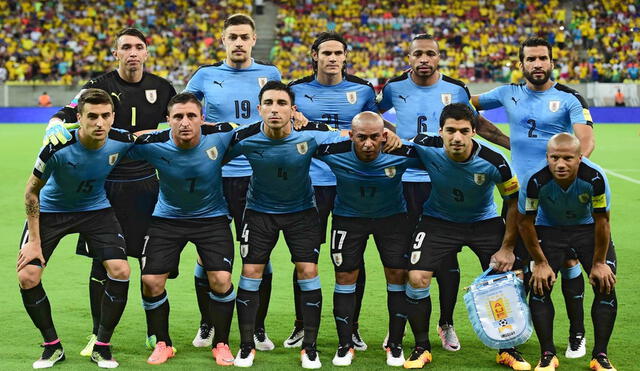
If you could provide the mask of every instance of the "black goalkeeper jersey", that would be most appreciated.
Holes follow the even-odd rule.
[[[159,123],[166,122],[166,111],[168,102],[177,93],[171,83],[165,79],[150,73],[144,72],[141,82],[135,83],[130,83],[123,80],[115,70],[88,81],[70,104],[58,111],[54,116],[59,118],[68,123],[77,121],[77,112],[76,108],[80,95],[87,88],[97,88],[106,91],[111,97],[114,104],[115,114],[114,127],[126,130],[133,133],[142,130],[156,129]],[[147,162],[123,159],[109,175],[109,180],[132,180],[146,177],[152,175],[155,171]]]

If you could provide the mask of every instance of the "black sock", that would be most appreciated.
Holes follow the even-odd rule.
[[[439,325],[441,326],[445,324],[453,325],[453,315],[457,299],[460,281],[460,273],[457,255],[453,254],[445,259],[436,273],[437,282],[439,287],[439,298],[440,312]]]
[[[314,277],[314,278],[302,280],[298,280],[301,290],[301,297],[303,316],[304,337],[303,341],[303,345],[315,345],[317,338],[321,318],[322,302],[322,295],[321,291],[320,280],[318,276]]]
[[[20,289],[21,294],[24,306],[33,323],[40,331],[45,342],[50,342],[55,341],[58,337],[52,319],[50,303],[41,282],[38,285],[30,289]]]
[[[194,273],[194,279],[195,289],[199,311],[200,311],[201,317],[200,323],[208,325],[210,328],[212,325],[212,321],[210,317],[211,310],[210,306],[211,300],[209,297],[209,293],[210,289],[208,279],[206,272],[203,266],[196,262]]]
[[[112,335],[123,313],[126,306],[129,286],[129,280],[117,280],[107,277],[102,304],[100,324],[97,335],[97,341],[105,343],[109,343]]]
[[[169,318],[170,308],[167,291],[165,291],[161,294],[154,297],[149,297],[143,296],[143,305],[147,318],[147,322],[152,324],[152,326],[155,332],[157,342],[164,341],[169,346],[173,345],[169,335]]]
[[[258,290],[260,285],[261,279],[254,279],[241,276],[237,293],[236,302],[236,308],[238,316],[238,322],[240,333],[240,337],[241,345],[247,344],[251,344],[255,347],[254,339],[255,323],[260,298]]]
[[[267,315],[270,302],[272,287],[272,279],[273,275],[270,268],[270,263],[268,263],[265,269],[259,289],[260,302],[259,303],[258,310],[256,315],[255,328],[265,328],[265,320]]]
[[[415,289],[408,284],[406,290],[405,296],[407,316],[415,338],[415,346],[423,348],[430,351],[431,347],[428,336],[430,316],[431,315],[432,307],[429,288],[421,288]]]
[[[388,343],[399,345],[402,344],[402,339],[406,323],[407,322],[405,294],[405,285],[387,284],[387,304],[389,316],[389,336]]]
[[[541,296],[531,293],[529,302],[531,311],[532,318],[536,333],[540,344],[541,354],[543,354],[548,351],[556,355],[556,349],[553,340],[553,324],[555,312],[550,291],[545,291],[544,295]]]
[[[104,295],[105,285],[107,278],[107,272],[101,261],[93,259],[91,268],[89,284],[89,294],[91,314],[93,322],[92,334],[97,334],[100,323],[102,300]]]
[[[297,281],[297,272],[294,266],[293,273],[293,281],[292,279],[293,285],[294,300],[295,312],[295,321],[294,326],[297,328],[303,328],[301,297],[301,292],[300,287]]]
[[[593,323],[595,340],[592,355],[594,357],[600,353],[607,354],[607,348],[609,340],[613,330],[617,313],[617,307],[618,305],[615,290],[608,294],[601,294],[596,286],[594,300],[591,309],[591,315]]]
[[[570,323],[570,334],[574,336],[579,333],[583,334],[585,333],[584,322],[584,289],[585,285],[583,275],[581,274],[574,278],[570,279],[563,276],[561,280],[562,291],[564,298],[567,313]]]
[[[340,346],[352,346],[352,332],[354,309],[356,297],[355,291],[356,289],[356,285],[343,285],[335,284],[333,299],[333,312]]]
[[[234,288],[232,284],[228,291],[224,293],[218,293],[211,291],[210,294],[211,305],[210,305],[213,324],[215,331],[214,333],[213,346],[221,342],[228,345],[231,322],[233,317],[236,296],[234,292]]]
[[[354,324],[353,329],[354,331],[358,329],[358,324],[365,290],[366,282],[366,274],[364,260],[359,269],[358,277],[356,283],[356,299],[354,311],[353,322]]]

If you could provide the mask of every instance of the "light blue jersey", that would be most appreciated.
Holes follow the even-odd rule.
[[[457,223],[471,223],[498,217],[497,208],[492,194],[496,186],[504,199],[517,198],[519,186],[516,177],[513,173],[508,161],[500,152],[474,140],[471,158],[464,162],[457,162],[449,158],[445,152],[442,138],[420,134],[414,138],[414,146],[420,159],[431,176],[432,188],[430,195],[423,207],[423,214],[433,217]]]
[[[325,124],[311,122],[300,131],[293,130],[289,135],[282,139],[271,139],[264,134],[261,121],[238,129],[233,137],[227,157],[232,158],[242,154],[247,157],[253,171],[247,194],[247,209],[270,214],[280,214],[297,212],[315,207],[314,195],[309,174],[311,159],[319,144],[341,140],[340,132],[333,130]]]
[[[518,206],[520,214],[537,214],[536,225],[551,226],[563,226],[589,224],[594,223],[592,213],[602,213],[610,210],[610,190],[608,181],[602,168],[584,157],[579,167],[576,180],[565,190],[554,180],[551,172],[545,161],[529,177],[523,180],[523,186],[519,194]]]
[[[482,109],[491,109],[503,106],[507,112],[510,130],[511,154],[514,169],[518,176],[523,177],[541,161],[545,159],[546,153],[546,145],[551,136],[563,132],[573,133],[573,124],[593,125],[586,101],[575,91],[561,84],[556,83],[553,87],[543,92],[532,91],[524,84],[513,84],[501,86],[479,96],[479,102]]]
[[[215,126],[203,125],[201,129],[201,136],[199,144],[190,149],[182,149],[176,146],[173,140],[170,129],[143,135],[137,139],[135,146],[130,150],[128,156],[134,159],[143,159],[147,161],[157,169],[160,182],[160,193],[152,216],[175,219],[182,218],[207,218],[229,214],[222,190],[221,170],[223,158],[233,134],[233,126],[224,122]]]
[[[204,108],[205,120],[210,123],[219,122],[233,122],[242,125],[253,123],[261,119],[257,107],[259,103],[258,95],[261,88],[268,81],[274,80],[281,81],[281,74],[275,66],[254,60],[248,68],[242,69],[236,69],[222,61],[212,65],[206,65],[199,68],[190,79],[184,91],[193,93],[200,99],[205,99]],[[240,157],[224,165],[222,173],[224,177],[242,177],[251,175],[251,168],[245,157]]]
[[[353,75],[345,74],[344,78],[338,85],[322,85],[312,75],[292,82],[288,85],[295,94],[295,103],[298,109],[309,121],[323,122],[336,129],[347,130],[351,128],[351,120],[360,112],[369,111],[378,112],[375,100],[375,91],[370,83]],[[311,168],[311,178],[314,186],[332,186],[336,185],[335,177],[327,165],[318,160],[314,159]]]
[[[128,131],[112,128],[104,145],[100,148],[95,150],[88,149],[79,141],[77,129],[70,131],[72,138],[64,144],[53,145],[49,144],[42,148],[34,167],[33,174],[46,183],[40,193],[40,211],[45,213],[62,212],[75,212],[105,209],[111,206],[106,196],[104,184],[108,175],[133,145],[134,138]]]
[[[379,111],[384,112],[395,107],[397,120],[396,124],[398,136],[403,139],[410,139],[421,133],[437,133],[439,129],[439,121],[442,110],[446,105],[453,103],[465,103],[475,112],[470,102],[470,95],[466,85],[462,82],[441,74],[438,82],[430,86],[420,86],[415,84],[411,78],[411,72],[408,71],[388,81],[382,90],[382,97],[378,105]],[[429,182],[430,178],[427,172],[415,169],[409,169],[403,177],[403,181],[410,182]]]
[[[353,149],[353,144],[351,140],[330,144],[323,144],[318,148],[316,157],[329,165],[337,179],[336,195],[333,214],[348,217],[381,218],[401,213],[406,213],[406,203],[403,196],[402,177],[408,167],[418,168],[422,166],[413,147],[405,145],[391,153],[380,153],[377,158],[370,162],[364,162],[357,157]]]

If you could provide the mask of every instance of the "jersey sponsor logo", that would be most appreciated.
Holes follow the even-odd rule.
[[[108,161],[110,166],[114,166],[117,161],[119,156],[119,153],[116,153],[109,155]]]
[[[312,102],[313,102],[313,100],[315,96],[316,95],[311,95],[305,94],[304,97],[308,99]]]
[[[399,94],[398,97],[398,98],[402,99],[404,103],[407,103],[407,99],[409,98],[408,94],[407,96],[403,96]]]
[[[481,185],[485,183],[486,179],[486,174],[482,173],[474,173],[474,181],[477,185]]]
[[[332,257],[333,261],[336,266],[340,266],[342,264],[343,260],[342,253],[332,253]]]
[[[306,154],[308,150],[308,143],[306,142],[302,142],[296,144],[297,151],[302,155]]]
[[[222,87],[223,89],[223,84],[224,80],[220,81],[214,80],[213,83],[215,85],[219,85],[221,89]]]
[[[517,105],[517,102],[521,99],[516,99],[516,98],[512,96],[511,99],[514,103],[514,105]]]
[[[210,159],[215,161],[218,157],[218,151],[216,146],[214,146],[206,150],[207,155]]]
[[[451,104],[452,100],[452,94],[448,93],[445,93],[441,94],[441,101],[444,106]]]
[[[355,91],[348,91],[350,92],[346,92],[346,96],[347,100],[350,104],[355,104],[357,101],[357,92]]]
[[[580,203],[586,204],[587,203],[590,201],[590,198],[589,194],[585,193],[581,193],[583,194],[578,195],[578,199]]]
[[[67,161],[67,163],[65,163],[74,169],[78,169],[77,168],[78,163],[74,163],[70,161]]]
[[[507,181],[497,185],[499,191],[502,196],[507,196],[511,195],[515,193],[519,190],[519,184],[516,176],[513,176],[512,178]]]
[[[593,121],[592,117],[588,108],[583,108],[583,115],[586,121],[591,122]]]
[[[156,102],[157,98],[157,90],[155,89],[148,89],[150,90],[145,90],[145,96],[148,102],[152,104]]]
[[[527,197],[525,203],[525,211],[537,211],[539,202],[539,200],[537,199]]]
[[[265,87],[263,86],[267,83],[268,79],[267,77],[258,77],[258,84],[260,88]]]
[[[121,101],[121,97],[120,96],[124,93],[121,93],[111,92],[111,95],[115,97],[119,103]]]
[[[600,195],[594,196],[592,198],[592,207],[595,208],[606,208],[607,206],[607,202],[605,193]]]
[[[44,173],[46,166],[46,164],[38,157],[33,167],[41,173]]]
[[[392,178],[396,176],[396,168],[395,166],[391,166],[384,169],[385,175],[390,178]]]
[[[421,251],[413,251],[411,254],[410,260],[411,264],[416,264],[420,259],[421,255]]]
[[[551,100],[553,101],[549,101],[549,110],[552,112],[556,112],[559,110],[560,106],[560,101],[558,100]]]

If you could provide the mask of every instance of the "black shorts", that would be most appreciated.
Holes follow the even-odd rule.
[[[47,262],[61,239],[68,234],[79,233],[86,242],[83,246],[87,254],[101,261],[116,259],[128,259],[125,250],[125,241],[120,226],[111,207],[102,210],[61,213],[41,213],[39,222],[41,246],[44,259]],[[21,238],[20,249],[28,240],[28,226],[26,222]],[[39,260],[32,260],[29,264],[41,266]]]
[[[230,219],[226,216],[206,218],[175,219],[153,217],[148,231],[147,242],[143,250],[142,265],[142,274],[159,274],[172,273],[171,278],[175,278],[178,274],[180,254],[187,243],[191,242],[195,245],[206,271],[232,271],[234,252],[233,239],[229,225]]]
[[[409,225],[414,229],[423,213],[423,204],[428,198],[431,192],[431,182],[402,182],[403,188],[403,193],[407,206],[407,214]]]
[[[298,212],[283,214],[268,214],[249,209],[245,211],[240,250],[244,264],[266,264],[269,260],[270,253],[277,242],[280,230],[282,231],[292,257],[292,262],[308,262],[317,264],[320,250],[320,224],[316,207]]]
[[[326,235],[328,222],[328,218],[330,213],[334,207],[334,203],[336,195],[336,186],[314,186],[314,194],[316,203],[316,207],[318,211],[320,222],[321,243],[326,243]]]
[[[473,223],[456,223],[423,215],[415,230],[411,244],[409,258],[409,270],[438,271],[449,256],[459,252],[463,246],[469,246],[479,259],[483,270],[488,268],[491,256],[500,249],[504,235],[505,227],[503,219],[499,217],[489,219]],[[516,259],[513,270],[522,268],[522,259]],[[514,251],[514,255],[518,255],[518,251]]]
[[[246,196],[251,177],[248,176],[244,177],[222,177],[223,193],[228,205],[231,217],[233,218],[235,228],[236,240],[240,241],[243,216],[246,206]]]
[[[411,231],[407,222],[407,214],[397,214],[382,218],[366,218],[333,216],[332,221],[331,248],[331,256],[336,272],[350,272],[360,268],[369,235],[373,235],[378,250],[384,267],[394,269],[407,269],[407,247],[410,241]]]
[[[589,274],[593,263],[593,259],[595,244],[595,228],[593,223],[586,225],[581,225],[557,227],[543,226],[536,226],[537,235],[543,252],[555,274],[564,267],[565,260],[577,257],[587,274]],[[613,242],[611,239],[605,260],[615,274],[616,272],[617,261]]]
[[[159,189],[158,178],[154,175],[141,180],[131,181],[105,181],[105,188],[107,196],[118,220],[125,236],[127,255],[132,257],[139,258],[142,256],[142,251],[144,243],[144,239],[157,201]],[[91,256],[87,251],[86,243],[81,235],[77,242],[76,253],[80,255]]]

